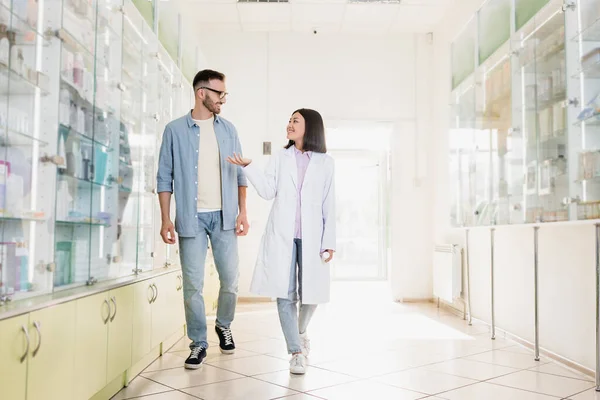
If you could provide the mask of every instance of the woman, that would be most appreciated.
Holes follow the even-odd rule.
[[[288,351],[292,356],[289,369],[292,374],[304,374],[310,346],[306,330],[317,305],[329,301],[330,285],[330,271],[328,263],[332,260],[335,249],[335,218],[334,163],[332,158],[326,154],[324,126],[322,116],[314,110],[301,109],[294,112],[287,127],[288,145],[272,157],[264,173],[258,169],[252,161],[235,154],[227,159],[230,163],[242,166],[245,174],[262,198],[274,201],[260,247],[250,291],[258,295],[277,298],[279,316]],[[298,316],[297,305],[300,300],[300,310]]]

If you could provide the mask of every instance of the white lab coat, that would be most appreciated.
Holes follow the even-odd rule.
[[[261,296],[287,298],[295,232],[295,224],[297,201],[297,168],[294,147],[280,151],[271,157],[264,173],[253,163],[244,168],[244,173],[262,198],[269,200],[274,199],[268,221],[261,242],[251,286],[251,292]],[[330,297],[330,265],[322,260],[320,254],[321,250],[336,250],[334,172],[334,160],[326,154],[313,152],[305,176],[301,193],[302,255],[302,300],[304,304],[318,304],[328,302]]]

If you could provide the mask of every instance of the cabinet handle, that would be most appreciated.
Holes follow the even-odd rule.
[[[117,314],[117,305],[116,298],[114,295],[111,299],[111,301],[114,305],[114,314],[110,318],[110,322],[113,322]]]
[[[157,300],[159,293],[157,286],[154,283],[153,286],[156,291],[155,298],[154,296],[153,302],[155,302]]]
[[[34,323],[33,324],[36,329],[38,336],[38,342],[37,346],[34,350],[32,354],[32,357],[35,357],[39,351],[40,348],[42,343],[42,336],[39,321],[34,321]]]
[[[21,328],[25,336],[27,345],[24,353],[21,357],[20,359],[20,363],[23,363],[26,359],[29,352],[30,346],[30,338],[28,332],[28,331],[25,325],[22,325]]]
[[[111,308],[109,303],[108,300],[105,299],[103,302],[107,306],[108,310],[108,314],[106,318],[106,319],[103,320],[104,324],[107,324],[110,318],[111,312]]]
[[[149,303],[151,304],[153,302],[154,298],[154,289],[152,285],[150,285],[149,284],[148,289],[152,291],[151,297],[148,300]]]

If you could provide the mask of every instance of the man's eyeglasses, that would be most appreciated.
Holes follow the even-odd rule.
[[[216,90],[212,88],[206,87],[199,87],[198,90],[201,89],[205,89],[213,92],[218,94],[220,99],[224,99],[225,97],[229,95],[229,93],[221,91]]]

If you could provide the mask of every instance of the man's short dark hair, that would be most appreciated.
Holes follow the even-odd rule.
[[[226,76],[222,73],[214,70],[204,69],[206,70],[199,71],[196,75],[193,81],[193,87],[195,91],[201,86],[206,85],[211,80],[215,80],[224,81]]]

